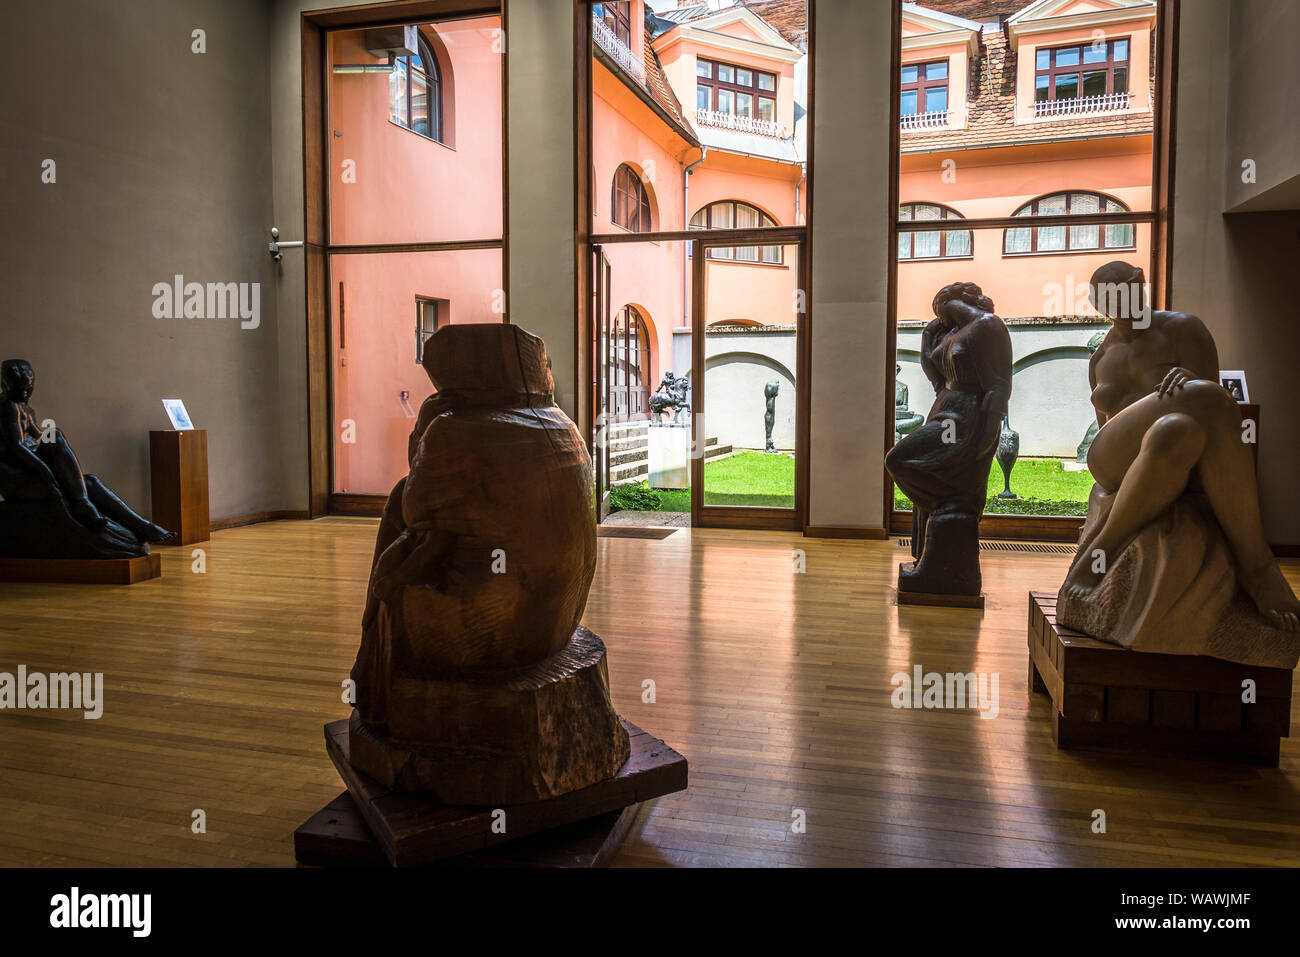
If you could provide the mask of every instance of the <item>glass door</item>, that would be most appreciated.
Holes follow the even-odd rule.
[[[593,247],[593,316],[591,324],[594,339],[592,353],[592,386],[593,432],[590,443],[593,462],[595,495],[598,521],[603,522],[608,516],[610,508],[609,494],[610,484],[609,480],[611,424],[613,417],[611,410],[610,354],[611,344],[611,289],[612,271],[610,262],[603,248],[598,245]]]

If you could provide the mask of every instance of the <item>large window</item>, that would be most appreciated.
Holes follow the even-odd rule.
[[[772,122],[776,121],[776,90],[777,78],[775,74],[746,67],[701,58],[697,60],[697,110],[720,113]]]
[[[774,227],[778,224],[764,212],[749,204],[737,201],[720,201],[708,205],[697,212],[690,220],[690,229],[738,229]],[[777,265],[783,263],[781,246],[746,246],[742,247],[710,247],[707,258],[743,262],[758,262]]]
[[[1056,101],[1086,101],[1083,105],[1089,108],[1126,107],[1129,88],[1129,38],[1052,48],[1042,48],[1035,51],[1035,113],[1057,112],[1050,104]]]
[[[945,59],[923,63],[906,64],[901,67],[900,98],[900,115],[904,117],[926,114],[946,113],[948,106],[948,61]]]
[[[1041,226],[1008,228],[1004,234],[1004,254],[1010,256],[1104,250],[1130,250],[1134,248],[1134,229],[1131,223],[1091,224],[1075,226]],[[1017,209],[1013,215],[1026,217],[1056,215],[1085,215],[1103,213],[1128,212],[1128,207],[1117,200],[1097,193],[1084,191],[1067,191],[1038,198]]]
[[[442,141],[442,88],[441,75],[437,60],[425,39],[421,36],[418,41],[419,54],[397,57],[394,61],[389,83],[391,106],[390,119],[398,125],[431,139]]]
[[[898,237],[898,257],[900,261],[919,260],[971,258],[972,252],[972,231],[961,229],[916,232],[899,232]],[[899,205],[899,221],[938,221],[964,218],[959,212],[948,207],[932,203],[910,202]]]
[[[633,232],[648,232],[652,230],[651,208],[648,193],[641,178],[633,168],[627,164],[622,164],[616,170],[612,186],[611,211],[611,218],[614,223]]]
[[[610,342],[611,349],[609,379],[611,421],[648,418],[649,413],[648,403],[651,383],[651,351],[646,323],[636,307],[629,305],[619,310],[615,317]]]

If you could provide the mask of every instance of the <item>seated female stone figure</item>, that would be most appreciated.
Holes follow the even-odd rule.
[[[993,304],[974,283],[956,283],[943,287],[932,302],[936,318],[923,330],[920,365],[938,394],[924,425],[902,438],[886,456],[886,465],[900,488],[914,503],[913,555],[919,560],[901,566],[898,581],[899,591],[968,596],[979,595],[981,582],[978,553],[978,523],[986,501],[988,476],[1011,391],[1011,338],[1001,319],[993,313]]]
[[[1090,293],[1094,306],[1114,324],[1089,362],[1092,400],[1100,427],[1087,456],[1095,483],[1078,553],[1059,594],[1058,619],[1067,626],[1138,650],[1211,655],[1245,663],[1294,666],[1299,648],[1300,606],[1271,552],[1262,527],[1251,444],[1245,440],[1239,406],[1217,382],[1218,356],[1212,336],[1196,315],[1148,309],[1144,298],[1142,269],[1112,261],[1092,274]]]
[[[0,492],[6,503],[43,506],[37,509],[7,509],[3,511],[4,533],[0,549],[8,557],[114,558],[148,554],[148,542],[164,543],[173,537],[169,532],[138,515],[94,475],[84,475],[74,452],[59,429],[43,432],[28,402],[34,390],[35,373],[28,361],[11,359],[0,364]]]

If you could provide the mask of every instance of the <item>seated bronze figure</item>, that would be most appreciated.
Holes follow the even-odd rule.
[[[135,513],[96,476],[83,474],[77,458],[62,432],[52,426],[43,430],[29,404],[36,378],[32,366],[26,360],[10,359],[0,365],[0,494],[5,499],[0,509],[0,557],[99,559],[134,557],[149,554],[149,542],[162,543],[172,540],[172,534]]]
[[[921,367],[938,394],[924,425],[902,438],[886,456],[886,465],[899,487],[914,503],[913,554],[917,560],[900,566],[898,591],[955,596],[979,596],[981,585],[978,549],[978,523],[986,502],[988,476],[1011,393],[1012,359],[1010,336],[1001,319],[993,313],[993,304],[974,283],[953,283],[940,290],[933,302],[935,316],[922,333]]]
[[[1148,309],[1141,269],[1116,260],[1098,269],[1091,278],[1090,299],[1114,324],[1090,360],[1091,397],[1100,426],[1086,457],[1095,482],[1079,548],[1059,595],[1058,620],[1064,625],[1137,650],[1208,655],[1251,664],[1294,667],[1300,652],[1300,603],[1284,578],[1265,537],[1257,496],[1254,460],[1238,405],[1217,380],[1219,361],[1214,339],[1196,315]]]

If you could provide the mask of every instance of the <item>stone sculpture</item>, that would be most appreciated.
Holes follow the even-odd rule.
[[[27,360],[9,359],[0,364],[0,497],[0,557],[16,558],[94,560],[132,558],[150,554],[150,543],[167,543],[174,535],[136,513],[94,474],[84,474],[74,452],[62,432],[51,423],[41,423],[28,403],[35,386],[35,372]]]
[[[902,436],[909,434],[924,423],[924,417],[917,413],[912,412],[909,407],[909,388],[899,377],[902,371],[902,366],[896,363],[895,404],[895,419],[894,442],[898,442]]]
[[[1090,296],[1094,305],[1113,325],[1089,363],[1092,400],[1100,426],[1087,457],[1094,483],[1076,557],[1059,592],[1057,613],[1060,624],[1138,651],[1207,655],[1253,665],[1293,668],[1300,659],[1300,604],[1275,561],[1262,528],[1254,465],[1238,405],[1218,382],[1218,353],[1211,334],[1196,315],[1148,309],[1142,270],[1117,260],[1100,268],[1092,275]]]
[[[901,490],[914,502],[913,562],[900,565],[898,588],[901,601],[905,592],[950,596],[979,597],[981,585],[978,546],[978,524],[986,501],[988,476],[1012,388],[1012,357],[1010,335],[991,302],[974,283],[953,283],[940,290],[933,302],[935,317],[922,332],[921,366],[938,394],[924,425],[897,442],[886,458],[886,465]]]
[[[767,383],[764,388],[765,404],[764,424],[765,428],[765,453],[772,454],[777,452],[773,442],[773,429],[775,421],[775,406],[776,398],[779,392],[779,381],[774,380]]]
[[[543,341],[514,325],[453,323],[427,341],[422,362],[437,392],[424,401],[409,441],[410,472],[389,495],[376,543],[361,645],[352,673],[357,697],[349,729],[352,765],[395,791],[428,791],[443,804],[500,806],[554,797],[614,777],[629,756],[629,738],[610,702],[605,648],[600,638],[579,625],[597,559],[592,462],[575,426],[556,405]]]
[[[679,378],[670,371],[666,371],[657,390],[650,396],[649,403],[652,424],[662,424],[662,414],[671,409],[669,422],[683,423],[688,422],[691,411],[690,390],[690,374]]]
[[[1010,489],[1010,476],[1018,456],[1020,445],[1020,434],[1010,428],[1008,415],[1004,415],[1003,422],[996,454],[996,458],[1004,476],[1004,490],[998,493],[997,497],[1003,499],[1015,499],[1019,497]]]

